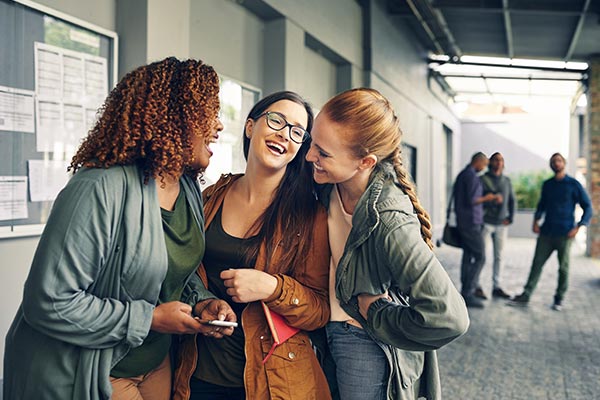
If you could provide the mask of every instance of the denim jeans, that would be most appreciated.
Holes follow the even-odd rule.
[[[336,373],[340,399],[345,400],[387,400],[388,379],[390,374],[388,362],[384,352],[377,343],[372,340],[364,330],[344,322],[329,322],[326,326],[328,342],[336,367]]]
[[[503,265],[502,252],[507,238],[508,230],[508,225],[501,225],[485,224],[483,233],[485,242],[491,235],[491,239],[493,247],[493,272],[492,277],[493,289],[501,288],[500,279],[501,272]],[[478,282],[477,287],[482,287]]]

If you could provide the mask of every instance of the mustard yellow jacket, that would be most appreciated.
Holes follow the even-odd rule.
[[[277,348],[264,366],[261,362],[272,346],[273,342],[260,302],[249,303],[243,311],[241,323],[245,334],[246,367],[243,374],[247,400],[283,399],[290,400],[330,399],[329,388],[311,345],[307,332],[322,327],[328,322],[330,315],[330,308],[328,300],[328,278],[330,254],[328,241],[327,216],[325,209],[320,205],[314,225],[311,250],[308,258],[304,264],[296,266],[293,277],[281,274],[276,275],[278,285],[273,295],[263,301],[273,310],[282,315],[290,325],[302,330]],[[189,381],[195,370],[197,361],[196,335],[187,335],[182,337],[178,353],[178,359],[173,386],[173,400],[190,399]],[[204,191],[205,228],[208,228],[232,183],[242,175],[223,175],[219,181]],[[265,245],[260,248],[255,268],[264,271],[266,263]],[[279,243],[284,237],[288,237],[294,232],[281,232],[271,239]],[[206,285],[205,267],[201,265],[198,271]],[[276,249],[273,258],[281,257],[281,252]]]

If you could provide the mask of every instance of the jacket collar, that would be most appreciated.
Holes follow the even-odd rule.
[[[376,167],[372,173],[367,188],[359,200],[354,212],[352,221],[354,233],[350,245],[356,246],[365,241],[368,237],[378,225],[380,221],[380,216],[382,212],[393,210],[398,210],[402,205],[404,196],[397,182],[395,172],[391,163],[387,162],[383,162]],[[389,195],[397,190],[397,195]]]

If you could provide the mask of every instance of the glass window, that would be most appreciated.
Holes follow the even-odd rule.
[[[211,145],[213,152],[209,166],[204,174],[205,186],[215,183],[222,173],[239,173],[244,171],[246,163],[243,153],[243,131],[245,119],[253,105],[259,100],[260,94],[259,90],[239,83],[233,80],[221,76],[220,87],[220,96],[221,108],[220,117],[224,127],[217,142]]]

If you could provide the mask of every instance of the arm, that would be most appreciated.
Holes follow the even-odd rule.
[[[110,296],[115,289],[102,289],[110,285],[112,279],[105,274],[118,272],[105,270],[112,253],[119,251],[113,248],[126,182],[107,181],[107,174],[103,178],[87,179],[83,176],[73,178],[57,198],[36,252],[24,290],[23,309],[25,320],[34,328],[53,338],[79,346],[91,348],[110,348],[124,341],[132,346],[139,346],[150,330],[154,306],[145,300],[135,300],[124,302]],[[93,293],[106,293],[99,298]]]
[[[589,197],[580,183],[578,181],[578,188],[579,196],[578,202],[580,206],[581,206],[583,210],[583,214],[580,221],[577,225],[580,226],[584,225],[588,225],[592,217],[593,213],[592,205]]]
[[[323,326],[329,321],[330,311],[328,293],[328,280],[330,252],[327,236],[327,214],[322,208],[317,217],[313,231],[312,246],[306,261],[301,265],[297,266],[293,277],[285,274],[277,274],[273,275],[253,269],[246,269],[223,271],[220,276],[232,280],[225,283],[228,288],[228,294],[234,296],[238,295],[239,302],[246,302],[262,300],[274,311],[283,316],[290,325],[305,330],[313,330]]]
[[[387,234],[382,247],[382,254],[387,254],[391,284],[390,291],[397,289],[409,296],[409,307],[382,298],[372,303],[368,309],[367,322],[373,330],[377,338],[385,343],[407,350],[420,351],[436,349],[450,342],[466,332],[469,322],[467,311],[463,300],[445,271],[421,237],[417,220],[412,218]]]
[[[305,263],[298,267],[294,277],[283,275],[277,275],[278,281],[281,280],[281,294],[265,300],[266,304],[276,312],[282,315],[290,325],[305,330],[312,330],[322,327],[330,320],[330,309],[328,293],[330,253],[328,237],[327,213],[323,207],[320,207],[314,222],[311,248]]]
[[[514,218],[514,214],[516,206],[516,197],[510,180],[508,180],[509,192],[508,205],[508,209],[507,224],[512,224]]]
[[[541,219],[544,214],[546,209],[546,205],[548,194],[546,193],[547,189],[547,182],[544,182],[541,192],[540,199],[538,202],[534,216],[533,226],[532,229],[534,233],[539,234],[540,232],[539,220]]]

